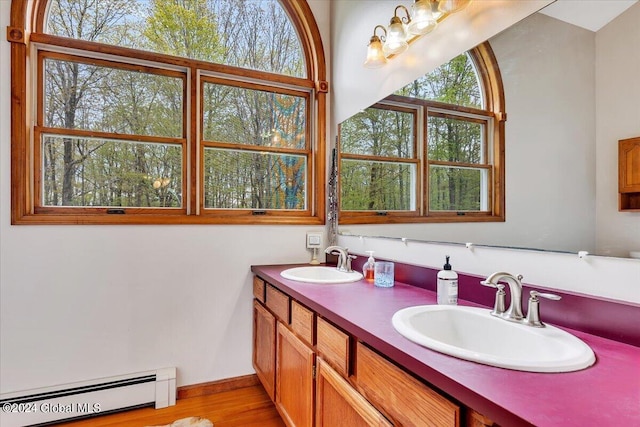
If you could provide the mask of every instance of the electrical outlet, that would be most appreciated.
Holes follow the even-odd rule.
[[[306,235],[306,247],[311,249],[316,248],[320,248],[322,244],[322,234],[318,232],[308,232]]]

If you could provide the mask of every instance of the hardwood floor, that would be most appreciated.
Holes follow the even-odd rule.
[[[182,418],[191,417],[201,417],[209,419],[217,427],[284,427],[285,425],[267,394],[261,385],[255,385],[234,390],[203,396],[190,397],[178,400],[175,406],[161,409],[145,408],[73,422],[58,424],[58,426],[73,427],[140,427],[165,425]]]

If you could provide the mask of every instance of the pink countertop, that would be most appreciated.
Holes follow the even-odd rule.
[[[391,324],[392,315],[398,310],[410,306],[436,303],[436,294],[431,291],[397,282],[393,288],[377,288],[364,281],[334,285],[322,285],[297,282],[282,278],[279,272],[293,265],[252,266],[253,272],[405,368],[465,405],[483,414],[502,426],[534,425],[539,427],[550,426],[640,426],[640,348],[578,331],[565,328],[588,344],[596,355],[597,361],[592,367],[578,372],[549,374],[523,372],[493,367],[459,359],[436,352],[409,341],[398,333]],[[475,305],[464,301],[460,301],[461,305]],[[628,319],[637,324],[639,319]]]

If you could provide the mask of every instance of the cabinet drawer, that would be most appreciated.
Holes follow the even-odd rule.
[[[357,343],[356,368],[355,374],[357,387],[367,399],[384,412],[394,421],[404,426],[430,426],[439,427],[460,425],[460,408],[450,401],[362,344]]]
[[[267,284],[266,291],[266,304],[269,309],[284,323],[289,324],[290,314],[290,301],[289,297],[285,294],[276,289],[272,286]]]
[[[253,279],[253,294],[256,299],[263,303],[265,302],[265,281],[254,275]]]
[[[318,317],[317,322],[317,346],[318,353],[344,377],[348,377],[349,369],[349,336],[322,318]]]
[[[300,304],[296,301],[292,299],[291,306],[291,327],[294,333],[296,334],[309,345],[313,345],[314,320],[315,314],[310,310]]]

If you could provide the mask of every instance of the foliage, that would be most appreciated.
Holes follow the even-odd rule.
[[[132,69],[92,64],[88,61],[64,59],[51,55],[45,61],[44,85],[45,127],[97,132],[101,138],[87,138],[70,131],[66,137],[43,133],[41,140],[43,204],[47,206],[108,206],[183,207],[183,186],[186,174],[182,141],[190,124],[184,122],[186,107],[186,74],[181,77],[148,68]],[[139,49],[193,59],[304,77],[306,65],[298,37],[285,12],[275,0],[52,0],[45,29],[48,33],[84,40]],[[277,140],[277,145],[305,150],[307,146],[306,98],[206,82],[203,86],[202,119],[205,140],[254,146],[268,146]],[[204,150],[205,207],[233,208],[306,209],[306,156],[246,153],[237,147],[231,150]],[[141,143],[116,137],[121,134],[128,135]]]
[[[479,108],[483,108],[482,92],[475,67],[468,53],[464,53],[437,68],[396,91],[397,95],[436,101],[456,105]]]

